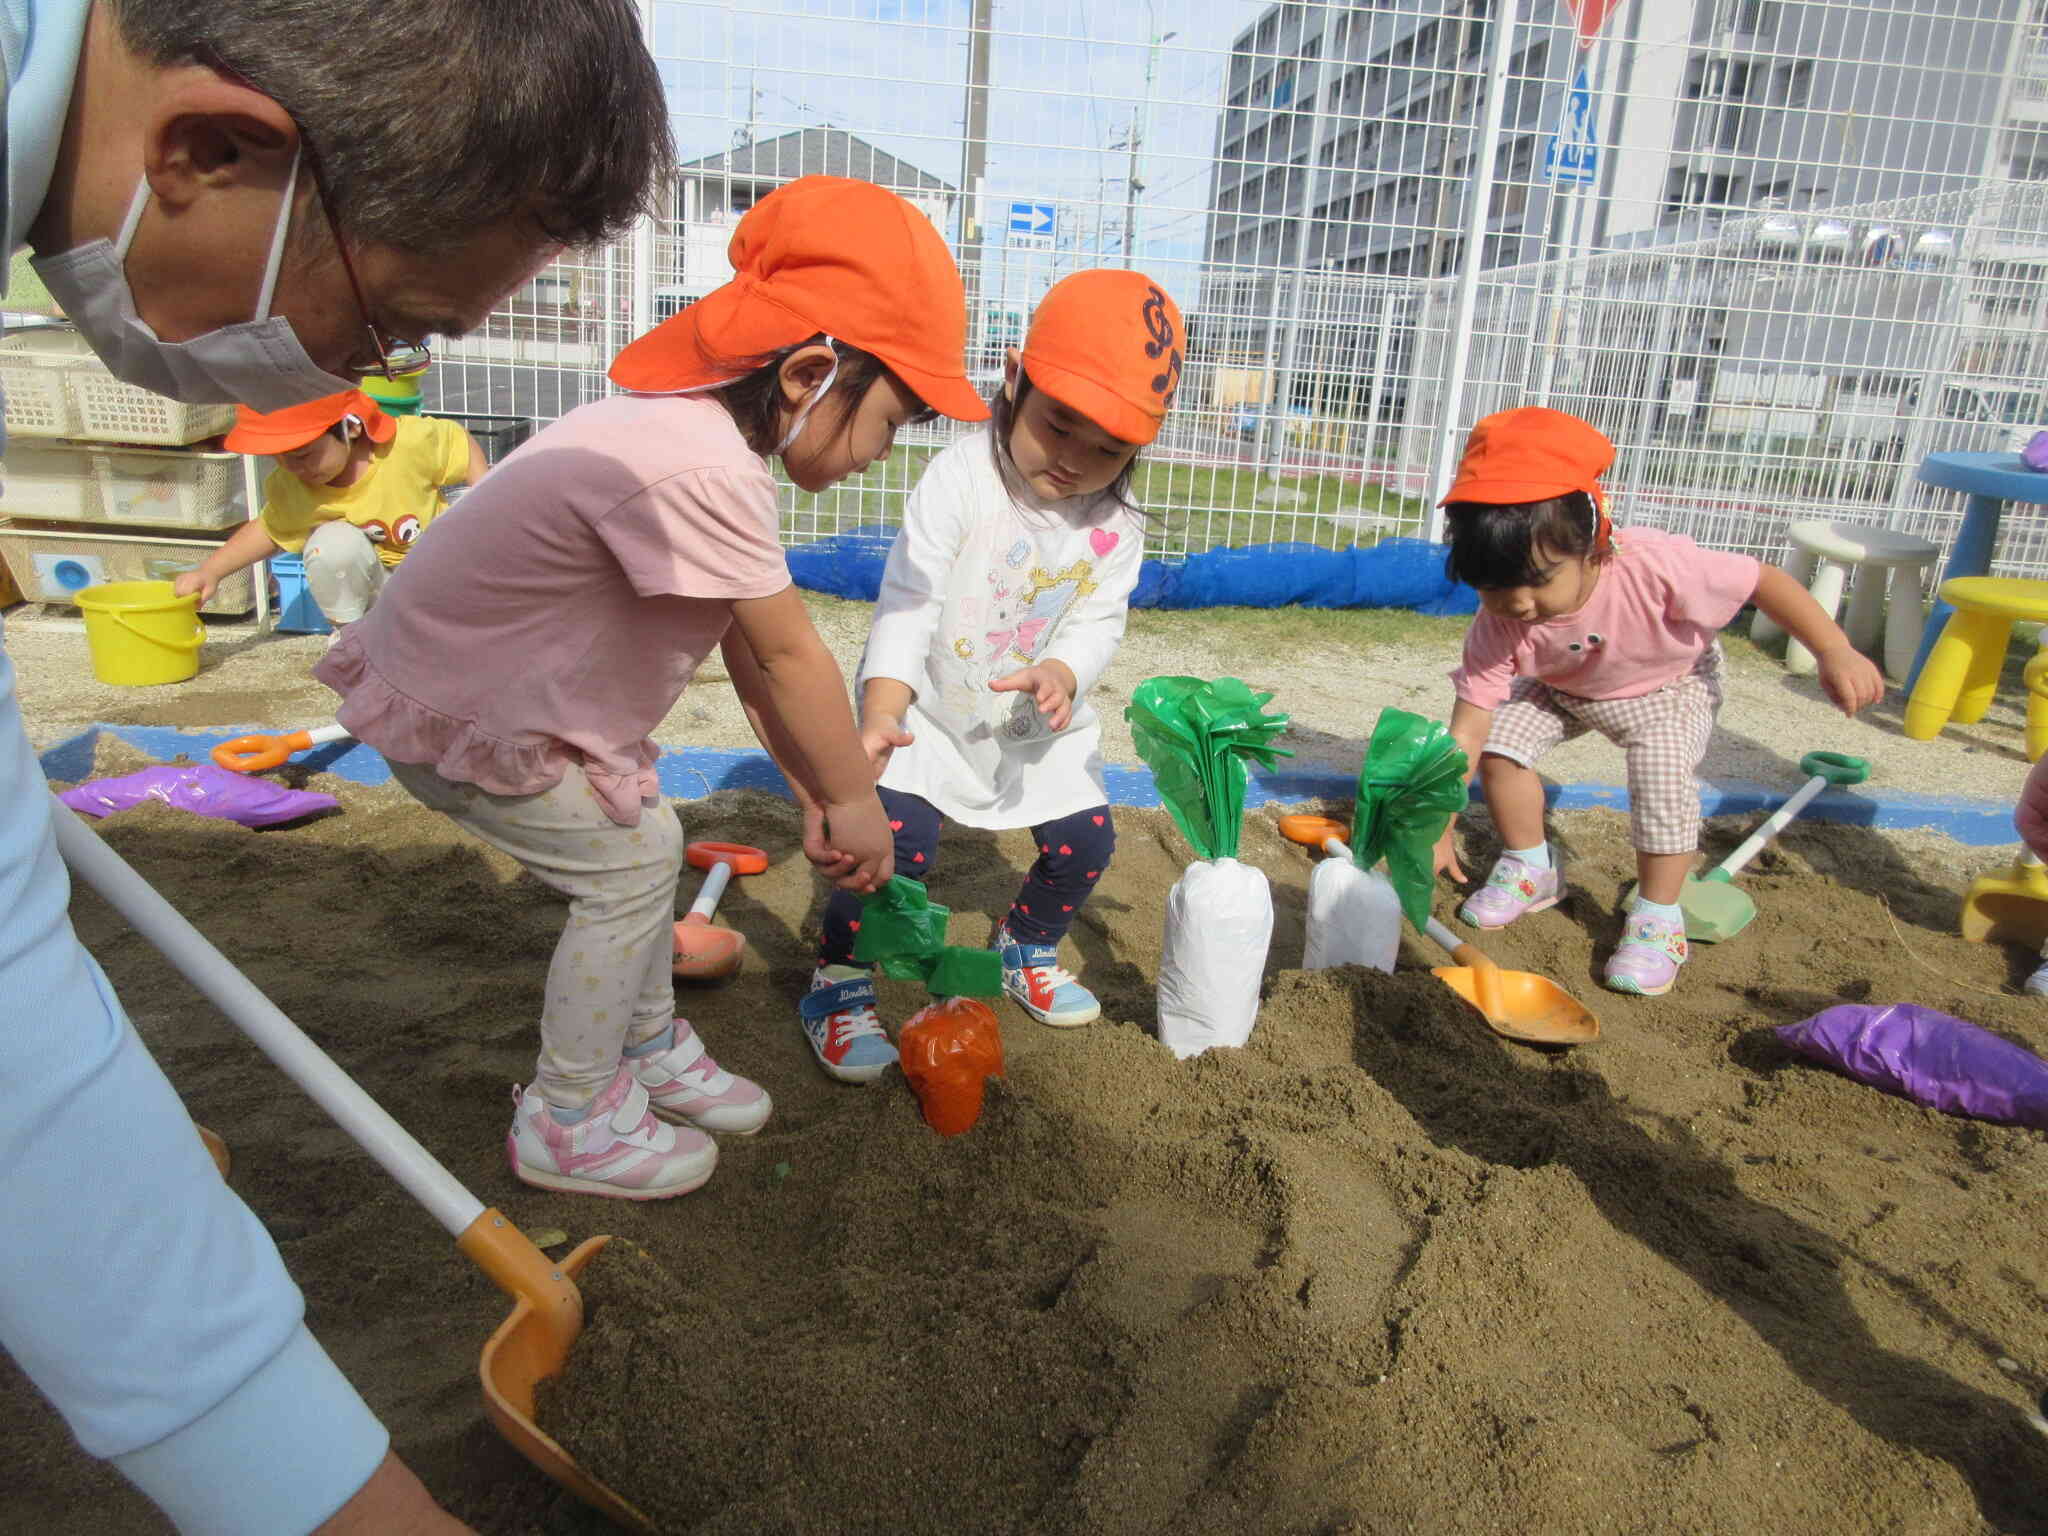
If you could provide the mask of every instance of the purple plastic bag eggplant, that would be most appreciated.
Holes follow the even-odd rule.
[[[2048,1130],[2048,1061],[1977,1026],[1916,1004],[1892,1005],[1838,1005],[1796,1024],[1780,1026],[1775,1032],[1786,1045],[1857,1080],[1946,1113]]]
[[[333,796],[287,788],[256,777],[229,772],[211,764],[183,766],[156,765],[116,778],[88,781],[58,796],[71,809],[96,817],[132,808],[151,798],[202,816],[233,821],[246,827],[259,828],[298,819],[340,806]]]

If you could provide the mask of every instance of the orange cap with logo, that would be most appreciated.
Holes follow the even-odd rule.
[[[1036,307],[1022,351],[1022,365],[1032,384],[1121,441],[1142,444],[1153,442],[1178,389],[1187,346],[1179,308],[1157,283],[1139,272],[1121,269],[1092,269],[1073,273],[1054,285]]]
[[[259,413],[245,405],[237,406],[236,426],[223,438],[223,446],[231,451],[255,455],[276,455],[307,445],[346,417],[353,416],[361,421],[365,435],[378,444],[392,440],[397,424],[363,391],[352,389],[273,412]]]
[[[714,388],[736,379],[731,364],[827,335],[879,357],[926,405],[955,420],[984,420],[989,412],[966,378],[964,360],[967,327],[964,286],[951,256],[933,223],[905,199],[870,182],[815,174],[800,178],[766,195],[741,218],[727,250],[735,277],[631,343],[613,361],[608,376],[624,389],[645,393],[683,393]]]
[[[1612,528],[1599,478],[1612,464],[1616,454],[1612,441],[1589,423],[1570,414],[1543,407],[1522,407],[1483,417],[1471,430],[1452,485],[1440,504],[1463,502],[1497,505],[1519,505],[1545,501],[1576,491],[1588,495],[1597,511],[1593,550],[1603,553],[1611,544]]]

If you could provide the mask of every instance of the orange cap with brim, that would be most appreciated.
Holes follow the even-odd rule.
[[[223,446],[231,451],[255,455],[272,455],[288,452],[311,442],[346,417],[357,416],[371,441],[380,443],[392,440],[397,424],[363,391],[352,389],[273,412],[259,413],[244,405],[238,406],[235,427],[223,438]]]
[[[1483,417],[1471,430],[1452,485],[1440,504],[1463,502],[1497,505],[1525,505],[1580,491],[1590,497],[1598,514],[1593,547],[1603,551],[1612,540],[1605,495],[1598,479],[1615,461],[1613,442],[1589,423],[1570,414],[1543,407],[1522,407]]]
[[[967,323],[963,280],[931,220],[900,196],[867,181],[813,174],[796,180],[760,199],[739,222],[727,251],[735,278],[628,345],[613,361],[608,376],[624,389],[645,393],[679,393],[707,389],[734,381],[733,365],[825,334],[877,356],[928,406],[955,420],[986,420],[989,411],[965,377]]]
[[[1023,367],[1032,384],[1121,441],[1146,445],[1154,440],[1179,386],[1187,346],[1179,308],[1157,283],[1140,272],[1120,269],[1091,269],[1071,274],[1050,288],[1034,313],[1021,355]]]

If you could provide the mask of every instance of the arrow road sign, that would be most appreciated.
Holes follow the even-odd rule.
[[[1007,232],[1010,244],[1042,244],[1050,246],[1054,238],[1056,227],[1055,206],[1048,204],[1012,201],[1009,205]]]

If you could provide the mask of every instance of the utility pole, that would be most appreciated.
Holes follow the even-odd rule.
[[[987,146],[989,69],[993,0],[973,0],[969,42],[969,71],[965,105],[965,134],[961,193],[963,201],[960,222],[960,264],[965,293],[969,332],[969,369],[981,360],[981,349],[975,338],[985,330],[979,310],[983,237],[981,203]]]
[[[1162,34],[1150,34],[1146,64],[1143,107],[1133,112],[1129,141],[1126,212],[1123,236],[1123,264],[1126,269],[1132,267],[1136,246],[1137,202],[1144,185],[1140,175],[1140,148],[1149,117],[1158,54],[1162,44],[1178,35],[1176,30]],[[1148,4],[1148,17],[1152,10]]]

